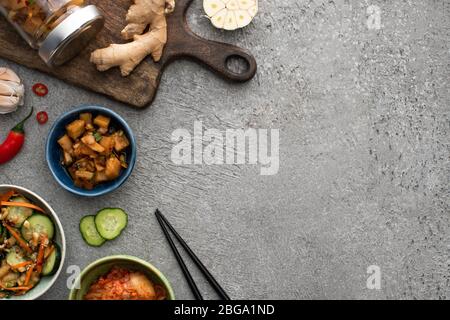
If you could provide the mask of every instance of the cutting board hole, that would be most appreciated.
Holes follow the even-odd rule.
[[[237,74],[242,74],[248,71],[250,67],[250,65],[248,61],[244,58],[240,56],[236,55],[231,55],[233,56],[229,56],[226,60],[226,68],[230,71]]]

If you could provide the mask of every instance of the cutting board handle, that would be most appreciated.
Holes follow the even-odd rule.
[[[218,42],[203,39],[192,33],[185,33],[185,39],[186,41],[183,46],[183,50],[178,52],[171,56],[172,59],[183,58],[189,58],[201,63],[202,63],[221,76],[227,79],[238,82],[246,82],[253,78],[257,70],[257,65],[254,57],[250,53],[245,50],[235,46]],[[241,59],[247,67],[241,72],[235,72],[228,67],[228,63],[231,58]]]
[[[257,69],[257,64],[255,59],[248,51],[233,45],[204,39],[193,33],[189,27],[187,22],[186,15],[187,9],[193,0],[177,0],[175,8],[175,12],[169,16],[170,21],[169,26],[169,41],[165,51],[163,64],[165,65],[175,60],[182,58],[190,58],[205,65],[221,76],[229,80],[239,82],[245,82],[250,80],[255,76]],[[228,63],[231,58],[235,58],[245,61],[246,69],[241,72],[235,72],[228,67]],[[177,41],[170,41],[171,38]]]

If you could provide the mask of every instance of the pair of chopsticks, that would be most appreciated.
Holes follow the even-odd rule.
[[[194,262],[203,274],[209,283],[220,297],[223,300],[231,300],[230,298],[224,290],[219,284],[208,270],[173,227],[159,210],[157,208],[155,214],[160,225],[178,262],[189,285],[194,295],[197,300],[204,300],[195,282],[177,248],[169,232],[169,229],[175,237],[186,251],[190,257]]]

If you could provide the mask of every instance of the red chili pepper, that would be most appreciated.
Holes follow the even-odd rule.
[[[4,142],[0,146],[0,164],[3,164],[11,160],[18,154],[22,147],[24,143],[25,139],[24,125],[26,121],[30,118],[33,112],[33,107],[30,113],[24,120],[19,123],[12,129]]]
[[[47,95],[49,91],[47,86],[41,83],[36,83],[32,88],[33,92],[37,95],[41,97],[43,97]]]
[[[42,112],[38,112],[36,118],[39,124],[43,125],[43,124],[47,123],[48,119],[48,114],[44,111],[40,111]]]

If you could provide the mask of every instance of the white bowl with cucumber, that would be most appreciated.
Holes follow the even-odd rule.
[[[0,185],[0,292],[0,299],[21,300],[30,300],[37,299],[49,290],[55,282],[61,272],[65,259],[66,243],[63,228],[56,214],[46,201],[33,192],[22,187],[11,185]]]

